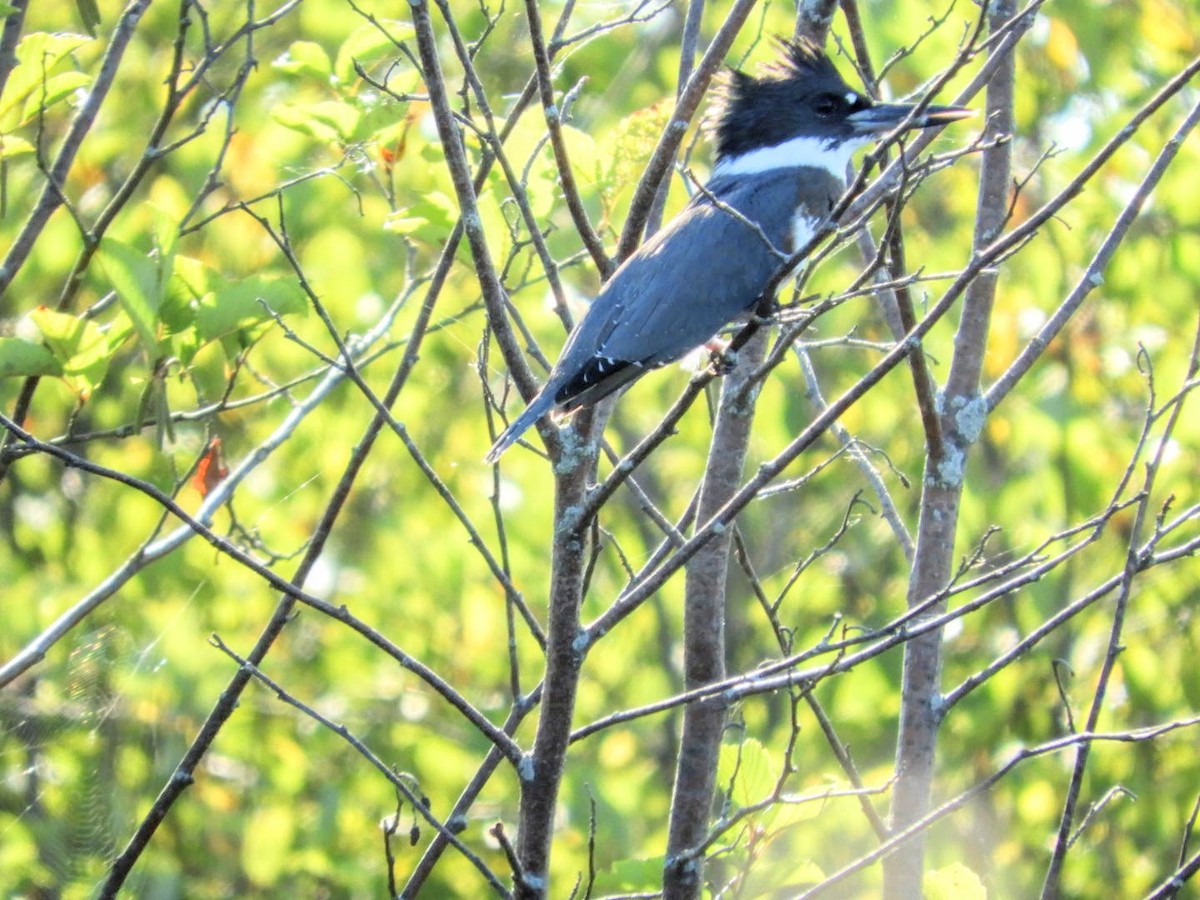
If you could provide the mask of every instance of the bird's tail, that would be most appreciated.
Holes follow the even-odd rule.
[[[504,452],[515,443],[521,436],[527,430],[553,407],[554,401],[549,391],[544,389],[530,403],[526,409],[503,431],[485,457],[485,463],[494,464]]]

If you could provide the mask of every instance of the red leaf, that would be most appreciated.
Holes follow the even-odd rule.
[[[193,486],[202,497],[206,497],[229,473],[224,463],[221,448],[221,438],[213,437],[209,442],[197,466],[191,482]]]

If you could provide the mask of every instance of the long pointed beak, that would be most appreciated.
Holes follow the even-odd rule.
[[[913,129],[936,127],[974,115],[974,111],[966,108],[946,106],[929,106],[921,113],[909,119],[916,107],[908,104],[877,104],[849,115],[849,121],[858,132],[864,134],[883,134],[896,128],[908,119],[906,128]]]

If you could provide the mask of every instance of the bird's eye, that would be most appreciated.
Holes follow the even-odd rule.
[[[837,112],[844,104],[844,98],[834,94],[827,94],[817,97],[814,103],[815,112],[819,115],[824,116],[831,115]]]

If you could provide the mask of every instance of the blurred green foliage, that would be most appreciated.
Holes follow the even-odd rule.
[[[381,394],[405,348],[429,272],[458,218],[454,195],[412,61],[392,43],[412,37],[395,4],[307,0],[238,42],[185,101],[66,303],[59,304],[85,242],[76,221],[95,222],[142,160],[163,99],[180,14],[177,2],[151,4],[64,187],[71,205],[56,212],[0,302],[0,407],[10,414],[26,376],[42,375],[25,426],[100,463],[170,491],[192,512],[202,500],[188,474],[215,435],[232,465],[275,430],[338,347],[306,296],[300,272],[342,336],[366,332],[397,298],[408,297],[362,377]],[[86,896],[139,821],[236,668],[206,640],[211,633],[245,653],[276,600],[258,578],[196,539],[138,573],[0,698],[0,891],[7,896]],[[959,536],[963,555],[995,524],[987,558],[1003,561],[1103,508],[1133,455],[1147,401],[1147,366],[1164,397],[1184,380],[1200,287],[1200,219],[1194,191],[1200,144],[1185,146],[1088,305],[1018,391],[997,410],[972,458]],[[395,790],[338,736],[254,685],[130,878],[131,897],[374,896],[388,884],[381,823],[396,812]],[[497,723],[513,701],[504,592],[400,442],[387,435],[372,454],[307,589],[349,609],[441,674]],[[1197,52],[1195,7],[1166,0],[1103,5],[1070,0],[1045,8],[1019,56],[1017,163],[1017,221],[1059,189],[1157,86]],[[480,458],[490,443],[476,366],[486,323],[469,257],[461,248],[396,415],[496,553],[499,510],[512,581],[543,617],[551,508],[543,460],[522,450],[505,457],[500,496]],[[0,493],[3,661],[104,580],[161,525],[162,509],[130,488],[33,456],[13,463]],[[263,669],[292,694],[352,731],[445,815],[489,746],[424,684],[347,629],[306,609],[290,624]],[[579,89],[569,112],[568,144],[590,216],[611,247],[675,90],[679,13],[674,7],[568,46],[555,73],[560,90]],[[595,815],[597,891],[650,890],[659,878],[678,721],[671,713],[604,730],[573,748],[562,798],[555,873],[564,887],[587,869],[589,816]],[[1090,822],[1067,866],[1069,896],[1136,895],[1172,869],[1200,777],[1191,731],[1143,744],[1097,745],[1084,791],[1087,803],[1124,787]],[[1021,746],[1060,736],[1067,726],[1051,663],[1067,662],[1066,698],[1080,720],[1109,636],[1111,599],[1087,611],[967,698],[945,721],[937,796],[944,800],[987,776]],[[0,99],[0,248],[12,245],[45,181],[40,173],[92,84],[120,5],[101,0],[95,38],[65,8],[32,3],[14,71]],[[1063,755],[1032,760],[930,833],[930,897],[1031,896],[1040,884],[1067,777]],[[373,409],[351,384],[336,390],[240,488],[215,527],[289,575]],[[1004,266],[985,378],[997,377],[1074,282],[1184,108],[1178,100],[1150,121],[1061,217]],[[1103,729],[1136,728],[1190,715],[1200,703],[1197,564],[1188,559],[1139,580]],[[743,896],[772,896],[813,883],[876,845],[855,797],[769,807],[727,835],[713,877],[752,871]],[[877,627],[903,610],[907,573],[903,554],[872,507],[855,505],[847,534],[809,569],[778,609],[798,649],[819,642],[834,620]],[[580,724],[678,691],[682,579],[675,579],[590,656],[576,714]],[[948,633],[945,680],[952,687],[1123,565],[1129,520],[1119,516],[1087,554]],[[864,480],[843,457],[801,489],[756,502],[739,522],[766,593],[782,590],[797,563],[836,532]],[[816,693],[871,787],[891,778],[901,655],[894,651],[824,684]],[[969,257],[976,171],[970,159],[936,175],[906,212],[908,260],[932,272],[952,271]],[[485,227],[523,320],[551,357],[564,334],[504,178],[493,171],[480,193]],[[913,522],[923,444],[906,375],[896,372],[847,415],[846,427],[891,460],[879,467]],[[719,781],[733,806],[762,799],[782,769],[793,704],[776,695],[739,706]],[[570,290],[589,297],[598,279],[580,255],[536,109],[525,115],[507,143]],[[487,35],[478,57],[495,113],[502,117],[532,72],[521,17],[514,10],[458,4],[465,38]],[[602,612],[658,544],[634,501],[623,497],[601,517],[606,537],[584,606],[585,621]],[[668,516],[683,512],[703,468],[709,417],[698,403],[641,476]],[[768,458],[812,418],[796,367],[784,366],[762,391],[752,456]],[[730,670],[748,670],[780,652],[743,574],[731,576]],[[638,383],[620,404],[609,437],[625,448],[655,424],[688,377],[673,367]],[[462,837],[498,873],[507,865],[488,828],[515,820],[517,777],[502,766],[474,807]],[[817,798],[848,783],[803,705],[788,791]],[[876,63],[915,38],[945,5],[862,4]],[[888,79],[894,93],[913,91],[951,56],[974,6],[960,6]],[[1200,417],[1184,415],[1161,474],[1179,510],[1200,501]],[[182,51],[186,68],[246,23],[244,3],[198,8]],[[888,339],[873,304],[858,298],[820,321],[818,338]],[[828,397],[853,383],[878,354],[846,345],[813,350]],[[792,29],[786,5],[764,4],[730,56],[750,67],[772,54],[763,36]],[[479,874],[452,853],[435,869],[428,896],[482,896]],[[431,833],[404,807],[393,847],[402,879]],[[846,251],[816,272],[810,291],[840,291],[856,271]],[[519,691],[531,691],[542,672],[536,643],[518,626]],[[624,17],[624,6],[583,4],[568,33]],[[927,344],[937,375],[944,375],[954,332],[947,322]],[[870,871],[846,895],[872,896],[879,876]],[[498,353],[485,370],[494,391],[505,389]],[[452,85],[460,76],[448,38],[441,47]],[[801,464],[813,467],[836,448],[829,438]],[[709,157],[702,140],[688,161],[702,175]],[[705,13],[708,34],[726,11],[719,3]],[[676,177],[667,214],[687,200]],[[935,150],[958,147],[963,135],[946,133]]]

